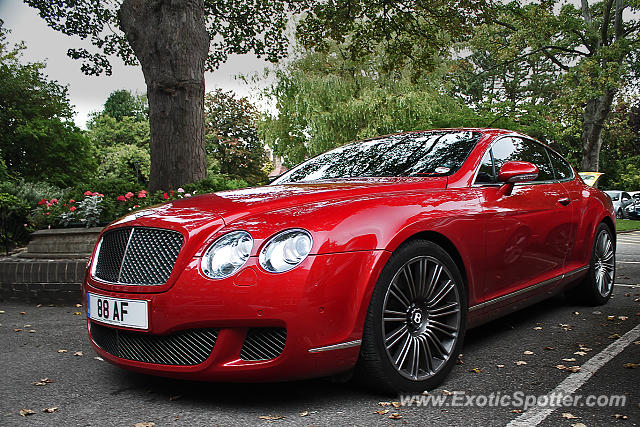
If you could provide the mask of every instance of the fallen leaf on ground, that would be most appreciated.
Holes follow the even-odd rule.
[[[82,307],[84,305],[80,304],[76,304],[75,307],[78,308]]]
[[[459,354],[457,358],[456,363],[457,365],[461,365],[465,363],[464,362],[462,358],[463,358],[463,354]]]
[[[21,312],[18,314],[22,315],[26,315],[28,313],[24,312]]]
[[[304,417],[309,415],[309,412],[307,411],[303,411],[299,413],[300,417]]]
[[[624,321],[628,320],[628,317],[626,316],[618,316],[618,319]]]
[[[583,356],[587,354],[586,352],[582,351],[577,351],[573,353],[576,355],[578,355]]]
[[[517,366],[526,365],[527,365],[527,362],[525,361],[517,361],[515,362],[514,362]]]
[[[97,356],[95,356],[94,359],[99,361],[103,361],[105,360],[101,357]]]
[[[286,417],[279,415],[269,415],[267,416],[261,416],[257,417],[260,419],[267,420],[276,420],[283,419]]]
[[[611,335],[607,338],[612,339],[619,339],[620,337],[621,336],[617,333],[615,333]]]
[[[547,346],[543,349],[548,350],[553,350],[556,348],[549,346]]]
[[[74,354],[74,356],[83,356],[83,352],[81,351],[76,351]]]
[[[403,416],[398,413],[392,413],[388,418],[396,420],[399,419],[403,418],[401,417]]]
[[[572,315],[579,315],[580,313],[576,311],[572,313],[574,314]]]
[[[391,402],[379,402],[378,405],[383,407],[390,406],[391,406]]]
[[[568,324],[559,324],[560,327],[566,331],[568,331],[572,329],[572,327]]]
[[[4,314],[6,312],[4,310],[0,310],[0,314]]]
[[[524,351],[523,354],[528,355],[533,355],[534,353],[534,352],[527,350],[528,351]]]
[[[564,413],[562,413],[562,418],[569,419],[575,419],[580,418],[570,413],[566,412]]]
[[[171,395],[169,398],[170,401],[173,401],[181,399],[184,396],[180,395]]]
[[[609,315],[608,317],[607,315],[607,320],[615,320],[615,316],[611,315]]]
[[[532,329],[534,330],[542,330],[543,328],[539,326],[537,326]]]
[[[65,349],[60,349],[56,351],[59,353],[66,353],[69,351]]]
[[[502,364],[495,365],[499,368],[502,368],[506,365]]]
[[[640,367],[640,363],[625,363],[623,366],[626,368],[632,369]]]
[[[523,412],[522,409],[514,409],[509,412],[513,413],[521,413]]]
[[[20,328],[16,328],[15,327],[14,332],[20,332],[24,330]]]
[[[628,419],[628,416],[621,414],[616,414],[613,416],[617,419],[621,419],[625,420]]]
[[[556,368],[560,370],[564,370],[567,369],[567,366],[563,364],[559,364],[555,366]]]
[[[566,369],[574,373],[578,372],[582,369],[581,368],[580,366],[571,366]]]
[[[582,344],[580,344],[578,345],[581,351],[583,351],[587,352],[592,350],[593,349],[589,348]]]
[[[455,393],[445,389],[443,389],[442,391],[442,395],[443,394],[447,396],[450,396],[455,394]]]
[[[59,408],[54,406],[53,407],[45,408],[42,411],[42,412],[47,413],[53,413],[57,411],[58,411]]]
[[[75,312],[72,314],[77,315],[83,314],[80,312]]]
[[[640,345],[640,341],[634,341],[634,345]]]
[[[573,362],[577,360],[574,358],[563,358],[562,361],[569,362]]]
[[[477,368],[475,368],[469,369],[470,372],[479,373],[483,372],[482,371],[482,370],[483,369],[475,367]]]
[[[28,330],[28,333],[36,333],[36,330],[30,329],[32,330]]]
[[[135,424],[134,423],[134,427],[154,427],[155,425],[155,423],[151,422],[140,422]]]
[[[35,414],[35,411],[34,411],[30,409],[23,409],[19,411],[19,412],[21,416],[26,417],[26,416]]]
[[[395,402],[391,402],[393,407],[396,408],[400,408],[402,406],[400,402],[394,401]]]
[[[47,378],[40,379],[39,381],[33,383],[33,385],[39,386],[43,386],[47,384],[52,383],[55,381],[51,379],[47,377]]]
[[[572,426],[570,427],[588,427],[585,424],[581,423],[575,423],[570,425]]]
[[[384,409],[375,411],[374,412],[380,415],[384,415],[388,413],[391,410],[387,409]]]

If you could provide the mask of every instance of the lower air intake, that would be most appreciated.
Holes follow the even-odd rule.
[[[242,360],[249,361],[269,360],[278,357],[284,349],[286,341],[287,332],[285,328],[250,328],[247,333],[240,355]]]
[[[195,329],[182,331],[171,335],[156,335],[127,331],[103,326],[92,322],[90,326],[91,336],[96,345],[112,355],[129,360],[141,362],[168,365],[177,365],[188,366],[202,363],[210,356],[217,338],[219,329]]]

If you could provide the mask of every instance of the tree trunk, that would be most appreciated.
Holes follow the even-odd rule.
[[[120,24],[132,48],[141,64],[146,83],[149,106],[151,162],[149,191],[176,189],[182,185],[206,178],[206,157],[204,137],[204,96],[205,90],[204,69],[209,47],[209,38],[206,30],[204,0],[124,0],[118,13]]]
[[[612,102],[615,94],[614,90],[608,90],[602,95],[596,98],[591,99],[586,103],[583,114],[582,153],[581,170],[587,172],[597,172],[599,169],[599,157],[602,144],[602,132],[605,121],[611,109]]]

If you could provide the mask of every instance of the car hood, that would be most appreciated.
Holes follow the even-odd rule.
[[[363,180],[348,180],[266,186],[214,193],[175,201],[171,204],[177,209],[185,208],[192,209],[195,205],[200,211],[218,214],[227,224],[246,215],[295,207],[325,201],[329,203],[346,199],[354,199],[382,194],[421,191],[428,189],[445,189],[447,182],[446,177],[428,178],[408,178],[379,178]]]

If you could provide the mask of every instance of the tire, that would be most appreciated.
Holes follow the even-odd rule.
[[[359,360],[356,369],[356,376],[373,388],[383,392],[393,393],[422,391],[434,388],[442,382],[454,365],[462,347],[466,327],[467,293],[459,269],[447,252],[433,242],[422,240],[414,240],[403,245],[394,252],[383,270],[372,294],[365,322]]]
[[[592,253],[587,277],[573,290],[573,296],[583,303],[588,305],[595,306],[604,304],[610,299],[613,289],[615,278],[615,248],[613,236],[611,229],[606,224],[602,223],[598,226],[595,236],[592,248]]]

